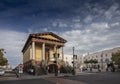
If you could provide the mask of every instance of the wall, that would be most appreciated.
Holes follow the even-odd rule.
[[[31,46],[29,46],[23,54],[23,63],[24,63],[30,60],[30,50]]]
[[[42,44],[37,44],[36,42],[35,47],[35,57],[36,61],[41,61],[42,59]]]

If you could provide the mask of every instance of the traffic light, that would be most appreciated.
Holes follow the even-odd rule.
[[[77,55],[73,55],[74,59],[77,59]]]

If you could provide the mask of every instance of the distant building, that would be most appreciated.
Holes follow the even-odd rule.
[[[64,61],[67,62],[65,63],[73,67],[73,55],[66,55],[65,53],[64,57]],[[76,57],[75,62],[76,68],[79,68],[82,64],[83,66],[84,61],[83,63],[83,56],[81,55],[77,55],[77,59]]]
[[[95,65],[100,65],[100,68],[105,69],[107,64],[110,64],[108,63],[112,62],[111,57],[112,57],[112,53],[114,53],[118,51],[119,49],[120,51],[120,47],[115,48],[111,49],[98,52],[86,55],[85,55],[83,60],[86,61],[88,61],[92,59],[95,60],[97,60],[99,62]],[[88,64],[87,67],[90,67],[91,65],[92,64]]]
[[[73,55],[66,55],[65,53],[64,57],[64,61],[67,62],[65,63],[71,66],[73,66],[72,62],[73,60]]]
[[[59,69],[61,66],[61,64],[64,64],[59,62],[64,62],[64,51],[63,49],[64,45],[67,41],[55,34],[51,32],[44,32],[46,33],[42,33],[30,34],[24,46],[22,51],[23,55],[23,61],[24,71],[28,71],[26,70],[33,68],[36,74],[38,70],[39,71],[40,71],[41,74],[43,72],[39,69],[45,69],[47,68],[45,67],[50,67],[46,69],[50,69],[47,71],[50,72],[54,72],[54,66],[56,66],[57,65]],[[59,59],[61,54],[62,57],[61,58],[62,60],[60,61]],[[62,53],[60,53],[60,48],[61,50]],[[57,64],[56,62],[57,60]],[[43,66],[44,64],[44,68]]]
[[[78,55],[77,58],[77,68],[81,68],[79,67],[82,66],[84,63],[83,59],[83,55]]]

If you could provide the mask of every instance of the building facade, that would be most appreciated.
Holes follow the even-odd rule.
[[[54,65],[55,65],[59,66],[57,67],[60,68],[62,64],[63,63],[64,63],[64,51],[63,49],[64,45],[67,41],[62,38],[51,32],[44,32],[46,33],[42,33],[30,34],[24,46],[22,51],[23,55],[23,59],[24,71],[28,71],[26,70],[33,68],[34,66],[34,70],[37,72],[38,70],[39,72],[42,67],[44,64],[44,67],[48,67],[49,71],[50,72],[54,72]],[[61,56],[62,60],[60,61],[59,59],[60,57],[60,53],[62,57]],[[40,72],[41,74],[42,72],[42,71]],[[61,64],[60,62],[61,62],[62,62]]]
[[[71,66],[73,66],[73,62],[72,64],[73,59],[73,55],[66,55],[65,53],[64,57],[64,61],[67,62],[65,63]]]
[[[88,61],[92,59],[92,60],[97,60],[98,63],[95,64],[95,65],[99,65],[101,69],[106,69],[107,64],[109,64],[110,62],[112,62],[111,57],[112,57],[112,53],[114,53],[117,52],[118,50],[120,50],[120,47],[114,48],[112,49],[101,51],[100,52],[92,53],[92,54],[85,55],[83,61],[86,61],[86,60]],[[87,67],[91,67],[91,64],[87,64]],[[94,64],[93,65],[94,65]]]
[[[78,55],[77,58],[77,66],[78,70],[81,66],[83,66],[84,63],[83,59],[83,55]]]

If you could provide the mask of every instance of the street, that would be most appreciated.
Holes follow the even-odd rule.
[[[11,76],[7,75],[3,77],[0,77],[0,84],[28,84],[26,83],[31,84],[41,84],[39,83],[46,84],[67,84],[65,83],[72,84],[120,84],[120,72],[113,72],[115,73],[109,72],[103,72],[99,73],[80,73],[75,76],[73,76],[69,74],[63,76],[59,76],[57,77],[49,75],[50,76],[43,76],[45,77],[41,76],[34,76],[24,75],[24,77],[18,78],[17,79],[15,75]]]
[[[83,82],[87,84],[120,84],[120,73],[118,72],[113,72],[115,73],[109,72],[105,73],[107,72],[103,73],[99,73],[91,74],[85,74],[77,76],[65,77],[62,78],[78,81]]]

